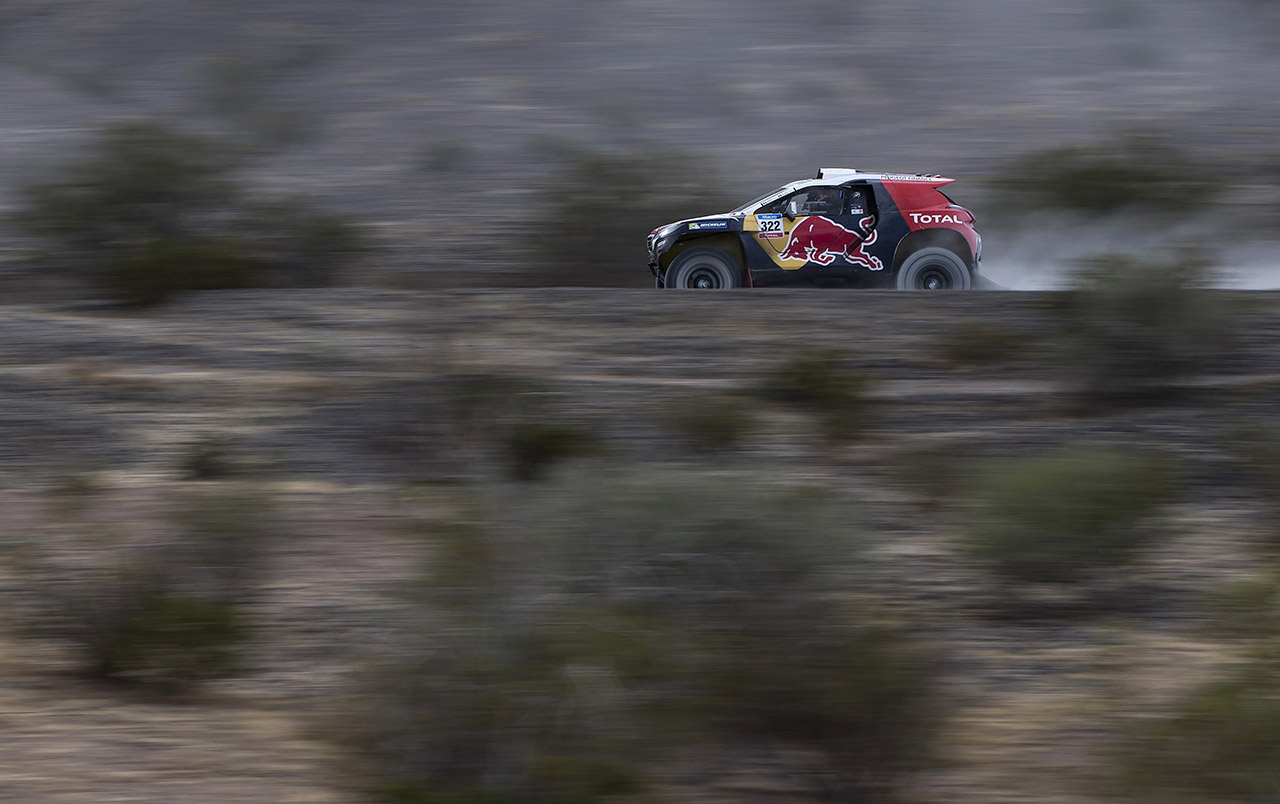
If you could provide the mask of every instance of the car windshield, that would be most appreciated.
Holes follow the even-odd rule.
[[[792,185],[784,185],[760,196],[733,210],[729,214],[739,214],[744,213],[755,206],[788,190],[791,189]]]

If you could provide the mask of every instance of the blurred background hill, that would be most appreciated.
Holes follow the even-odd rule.
[[[689,211],[689,192],[636,206],[620,196],[635,182],[686,180],[727,205],[829,164],[959,177],[956,199],[980,211],[985,231],[1009,235],[988,242],[989,272],[1013,285],[1041,286],[1054,280],[1044,264],[1089,253],[1081,228],[1110,249],[1149,224],[1115,226],[1114,215],[1078,221],[1080,210],[1024,197],[998,183],[1014,174],[1049,184],[1063,180],[1040,156],[1066,146],[1159,171],[1204,171],[1230,190],[1216,198],[1191,194],[1145,246],[1218,234],[1233,247],[1269,238],[1280,215],[1280,148],[1273,137],[1280,109],[1272,84],[1280,69],[1280,5],[1262,0],[1095,0],[1070,4],[989,0],[961,5],[924,0],[889,4],[838,0],[654,2],[448,2],[173,2],[169,0],[8,0],[0,14],[0,202],[12,208],[16,186],[38,180],[108,121],[160,119],[185,131],[256,148],[248,179],[277,193],[300,194],[369,225],[384,252],[349,281],[435,286],[548,281],[537,236],[561,226],[566,191],[594,200],[601,219],[636,214],[639,234]],[[644,285],[643,247],[637,241],[617,243],[597,283]],[[602,152],[615,161],[607,182],[582,181],[581,165]],[[1227,261],[1253,264],[1268,248],[1249,247]],[[1008,212],[1030,207],[1046,214],[1030,222]],[[1164,151],[1130,146],[1134,139],[1157,142]],[[554,282],[594,283],[581,275]],[[1105,182],[1092,192],[1116,196]]]

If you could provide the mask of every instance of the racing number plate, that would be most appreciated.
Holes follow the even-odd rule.
[[[761,215],[756,215],[756,219],[758,228],[758,237],[762,239],[781,238],[785,236],[783,229],[782,214],[763,214]]]

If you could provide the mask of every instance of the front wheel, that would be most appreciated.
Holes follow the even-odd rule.
[[[972,282],[970,271],[961,258],[950,250],[939,247],[929,247],[918,250],[907,257],[897,274],[896,287],[901,290],[971,290]]]
[[[665,275],[663,284],[668,288],[685,289],[727,289],[739,287],[741,278],[738,268],[730,257],[718,249],[707,247],[700,247],[687,250],[681,254],[672,262]]]

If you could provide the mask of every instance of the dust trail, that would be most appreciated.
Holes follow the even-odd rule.
[[[1229,250],[1220,270],[1221,279],[1217,284],[1222,287],[1238,289],[1280,289],[1280,240],[1243,244]]]
[[[1212,268],[1212,286],[1225,289],[1280,289],[1280,240],[1255,239],[1242,241],[1215,250],[1210,247],[1230,238],[1212,221],[1196,221],[1174,226],[1143,226],[1121,221],[1098,223],[1062,218],[1011,231],[994,231],[984,235],[984,252],[981,270],[987,279],[1010,290],[1050,290],[1070,287],[1075,272],[1089,259],[1114,254],[1127,255],[1142,259],[1156,260],[1168,258],[1172,247],[1183,245],[1204,249]]]

